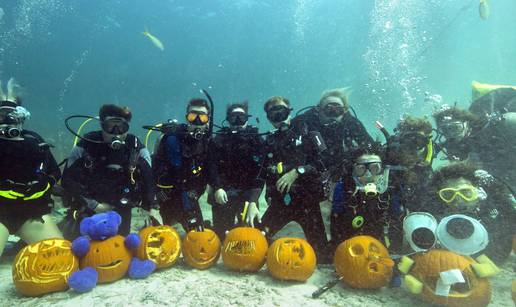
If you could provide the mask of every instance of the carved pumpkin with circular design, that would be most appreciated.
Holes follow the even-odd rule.
[[[141,243],[136,252],[138,258],[145,260],[150,260],[154,262],[157,268],[164,268],[172,266],[176,261],[181,253],[181,239],[175,228],[165,225],[161,226],[150,226],[143,229],[138,233],[141,240]]]
[[[190,231],[183,240],[182,252],[185,262],[192,267],[199,269],[206,269],[216,264],[219,258],[220,254],[221,242],[216,233],[209,229],[206,228],[201,232],[194,230]]]
[[[124,243],[125,239],[123,236],[117,235],[102,241],[91,241],[89,251],[80,261],[80,268],[93,267],[98,273],[98,283],[106,283],[115,281],[124,277],[129,267],[132,257],[131,252],[126,248]]]
[[[76,256],[72,253],[71,246],[71,242],[63,239],[47,239],[28,245],[18,252],[13,263],[12,270],[12,276],[15,287],[19,293],[28,296],[38,296],[53,292],[64,291],[68,289],[67,281],[70,275],[79,268],[79,261]]]
[[[311,245],[306,240],[299,238],[280,238],[273,242],[273,243],[269,248],[267,254],[267,267],[272,276],[281,280],[306,281],[314,272],[316,265],[316,255]]]
[[[256,272],[264,265],[268,248],[268,244],[264,235],[257,229],[250,227],[237,227],[228,232],[224,241],[222,252],[222,256],[224,264],[228,268],[239,271]]]
[[[362,289],[378,289],[388,284],[392,278],[394,262],[390,257],[387,249],[382,243],[373,237],[360,235],[353,237],[343,242],[338,246],[334,257],[334,261],[337,272],[342,278],[345,283],[352,287]]]
[[[491,297],[491,291],[489,281],[485,278],[478,278],[471,266],[475,261],[469,257],[460,255],[444,250],[432,250],[426,253],[416,254],[413,258],[414,264],[409,273],[423,284],[423,289],[420,297],[424,300],[438,305],[447,306],[466,306],[470,307],[485,306],[489,304]],[[452,285],[448,296],[435,295],[436,284],[440,277],[440,273],[458,269],[461,273],[466,283],[457,283]]]

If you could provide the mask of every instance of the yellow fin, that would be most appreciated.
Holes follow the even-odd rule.
[[[398,267],[399,271],[405,274],[407,274],[410,270],[412,267],[414,263],[414,260],[406,256],[403,256],[398,264]]]
[[[416,294],[421,294],[423,290],[423,283],[413,276],[409,274],[404,277],[404,281],[406,286],[411,293]]]

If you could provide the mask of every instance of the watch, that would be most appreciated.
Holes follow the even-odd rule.
[[[299,166],[298,168],[297,166],[297,170],[298,174],[304,174],[305,172],[306,171],[304,166]]]

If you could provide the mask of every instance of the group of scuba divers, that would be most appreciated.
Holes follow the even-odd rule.
[[[297,222],[315,251],[320,264],[329,263],[337,245],[348,238],[362,234],[378,238],[395,254],[409,254],[411,246],[430,248],[448,236],[463,239],[478,236],[478,223],[488,231],[489,243],[484,252],[496,261],[502,261],[510,255],[512,238],[516,231],[514,187],[515,182],[516,91],[512,89],[495,90],[473,102],[469,109],[445,105],[434,113],[435,129],[427,118],[405,116],[399,122],[392,135],[377,121],[377,125],[387,140],[383,143],[371,137],[350,106],[346,92],[340,88],[324,92],[317,105],[295,115],[289,99],[278,96],[268,99],[262,106],[274,130],[261,134],[256,127],[251,125],[247,102],[227,105],[224,124],[214,131],[213,104],[208,93],[203,91],[207,98],[194,98],[187,103],[184,123],[174,120],[144,128],[161,133],[152,155],[139,138],[129,132],[132,115],[129,108],[110,104],[103,105],[95,119],[100,122],[100,130],[84,134],[70,129],[79,139],[65,163],[62,174],[47,144],[37,133],[23,129],[23,124],[29,113],[13,93],[1,94],[0,110],[0,256],[10,234],[15,234],[27,243],[58,237],[73,239],[78,235],[77,224],[84,218],[97,213],[113,210],[122,215],[121,234],[126,235],[131,231],[131,209],[142,207],[155,222],[171,225],[179,221],[186,232],[210,227],[223,240],[227,231],[239,225],[247,225],[261,229],[269,239],[290,222]],[[426,212],[438,221],[455,214],[461,214],[472,219],[451,219],[441,234],[423,232],[408,234],[403,220],[413,212]],[[51,192],[59,191],[70,213],[58,227],[51,217]],[[206,190],[212,213],[211,226],[202,216],[199,200]],[[330,240],[325,230],[321,208],[325,200],[331,201]],[[433,171],[432,163],[438,155],[449,162]],[[264,192],[266,203],[258,202]]]

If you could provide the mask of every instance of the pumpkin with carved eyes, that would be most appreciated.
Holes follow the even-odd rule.
[[[68,290],[67,281],[70,275],[78,269],[79,265],[79,261],[76,256],[72,253],[71,246],[71,242],[63,239],[47,239],[28,245],[18,252],[13,263],[12,270],[12,275],[14,284],[17,291],[26,296],[37,296],[53,292]]]
[[[460,255],[444,250],[432,250],[426,253],[416,254],[413,258],[414,264],[409,273],[424,285],[420,297],[424,300],[436,304],[444,306],[466,306],[470,307],[485,306],[489,304],[491,296],[491,291],[489,281],[485,278],[478,278],[472,267],[476,262],[469,257]],[[449,294],[447,296],[437,295],[435,291],[442,272],[446,272],[452,270],[459,270],[465,282],[463,283],[455,283],[450,286]]]
[[[183,240],[183,246],[182,251],[185,262],[192,267],[199,269],[206,269],[216,264],[219,258],[220,254],[221,242],[216,233],[209,229],[205,228],[202,232],[195,230],[190,231]]]
[[[139,235],[141,242],[136,252],[137,257],[141,259],[145,259],[153,261],[156,265],[157,268],[163,268],[172,266],[176,261],[181,253],[181,240],[179,235],[173,227],[164,225],[162,226],[150,226],[143,229],[139,232]]]
[[[386,247],[379,241],[373,237],[360,235],[353,237],[341,243],[338,247],[335,253],[334,260],[335,265],[338,275],[341,276],[344,282],[354,288],[367,289],[375,289],[380,288],[388,284],[392,278],[394,262],[390,257]]]
[[[272,276],[281,280],[306,281],[314,272],[316,264],[316,256],[314,251],[310,244],[306,240],[299,238],[280,238],[273,242],[273,243],[269,248],[267,254],[267,267]]]
[[[264,265],[268,248],[268,244],[264,235],[257,229],[250,227],[237,227],[228,232],[224,241],[222,252],[223,261],[225,266],[231,269],[240,271],[255,272],[259,270]]]
[[[98,283],[103,283],[112,282],[122,278],[127,272],[132,259],[131,251],[126,248],[125,243],[125,238],[119,234],[102,241],[98,241],[94,240],[90,242],[90,248],[88,252],[80,261],[80,268],[91,267],[95,268],[98,273]]]

